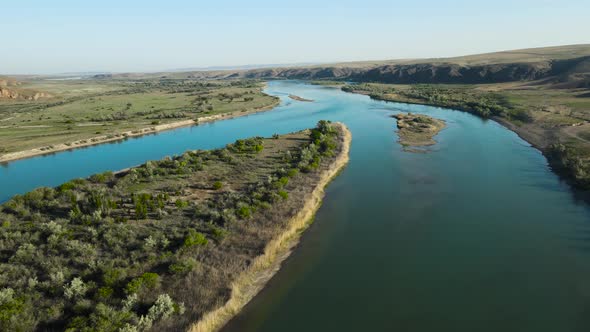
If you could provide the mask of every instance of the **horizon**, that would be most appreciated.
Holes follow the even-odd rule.
[[[398,58],[386,59],[368,59],[364,60],[319,62],[293,63],[276,63],[272,64],[256,63],[220,66],[215,65],[202,67],[170,68],[157,70],[141,71],[109,71],[93,70],[74,72],[60,72],[40,74],[36,73],[30,73],[4,74],[0,72],[0,76],[62,76],[92,74],[107,74],[160,73],[187,72],[195,71],[196,72],[219,71],[248,70],[270,68],[277,68],[300,67],[324,65],[333,65],[345,63],[380,62],[393,61],[416,60],[441,60],[481,55],[508,52],[538,49],[577,46],[590,46],[590,43],[569,44],[559,45],[547,45],[514,49],[495,50],[482,53],[477,53],[461,54],[443,57]]]
[[[400,59],[443,58],[518,49],[589,43],[582,34],[572,34],[567,31],[590,31],[590,22],[584,18],[590,5],[578,0],[561,1],[523,1],[516,4],[504,0],[491,4],[476,4],[463,0],[450,0],[443,3],[427,0],[417,2],[370,0],[361,6],[352,1],[326,1],[320,4],[307,0],[295,4],[281,5],[265,0],[257,0],[246,5],[233,0],[212,4],[194,4],[184,0],[172,0],[164,5],[155,1],[131,1],[121,4],[111,0],[90,4],[80,4],[70,0],[60,0],[47,4],[37,0],[6,4],[0,16],[0,28],[14,33],[4,39],[4,58],[0,65],[0,75],[52,75],[64,73],[97,72],[113,73],[130,72],[158,72],[180,69],[276,65],[315,64]],[[499,14],[503,20],[499,26]]]

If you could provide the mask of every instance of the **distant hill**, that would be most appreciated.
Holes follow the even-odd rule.
[[[38,91],[34,91],[29,89],[23,89],[19,87],[21,83],[15,79],[8,77],[0,76],[0,100],[37,100],[41,98],[48,98],[52,96],[47,93]]]
[[[16,79],[9,77],[0,76],[0,87],[17,86],[19,83]]]
[[[376,62],[355,62],[303,68],[291,68],[255,70],[244,72],[243,76],[253,78],[335,79],[373,82],[411,84],[416,83],[493,83],[547,79],[554,84],[562,84],[567,83],[568,87],[586,86],[590,77],[590,45],[573,45],[567,46],[518,50],[449,58],[427,59],[396,60]]]
[[[350,80],[364,82],[376,82],[405,84],[424,83],[459,83],[466,84],[545,80],[545,82],[565,87],[590,87],[590,44],[525,49],[447,58],[409,59],[378,61],[352,62],[323,65],[229,70],[194,71],[145,74],[116,74],[112,78],[138,78],[142,77],[163,78],[202,78],[217,79],[240,78],[276,79],[337,80]]]

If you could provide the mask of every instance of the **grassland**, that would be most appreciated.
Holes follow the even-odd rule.
[[[553,168],[570,180],[576,186],[586,189],[590,188],[590,124],[590,95],[587,88],[573,89],[559,88],[540,82],[514,82],[512,83],[468,85],[441,84],[427,85],[406,85],[373,83],[351,84],[342,87],[343,91],[365,94],[381,100],[442,106],[466,111],[485,118],[490,118],[498,121],[517,133],[523,138],[542,151],[548,158]]]
[[[321,201],[322,188],[346,163],[350,136],[344,126],[321,121],[315,129],[266,139],[260,137],[237,141],[223,149],[192,152],[158,161],[151,161],[132,169],[117,173],[108,172],[70,181],[56,188],[41,188],[14,198],[0,207],[0,268],[3,272],[0,279],[0,330],[137,331],[176,331],[185,329],[209,313],[196,330],[218,326],[249,299],[244,293],[254,295],[260,283],[252,290],[248,281],[276,270],[275,265],[306,225]]]
[[[36,100],[0,100],[0,155],[35,149],[34,153],[52,152],[59,149],[85,145],[147,132],[152,132],[158,128],[172,128],[174,123],[186,124],[188,120],[197,120],[201,118],[213,118],[221,114],[239,115],[270,108],[278,103],[277,98],[262,93],[263,83],[248,81],[206,82],[190,80],[155,80],[133,81],[93,80],[53,81],[37,79],[20,84],[24,88],[46,92],[53,97]]]

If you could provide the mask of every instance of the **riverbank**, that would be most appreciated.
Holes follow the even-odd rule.
[[[92,138],[37,148],[5,154],[0,156],[0,163],[29,158],[42,155],[91,146],[99,144],[108,143],[123,140],[129,138],[141,136],[179,128],[189,126],[210,122],[235,118],[250,115],[257,113],[271,110],[280,104],[280,99],[275,99],[275,102],[271,105],[247,111],[225,113],[208,116],[200,117],[194,120],[185,120],[164,124],[151,126],[146,128],[105,135],[96,136]]]
[[[248,269],[239,275],[233,283],[231,289],[231,297],[224,305],[206,314],[188,330],[192,332],[206,332],[219,330],[262,290],[268,281],[279,271],[281,264],[291,253],[298,243],[303,231],[308,227],[313,220],[314,215],[321,205],[324,194],[324,189],[329,183],[345,167],[349,160],[349,151],[352,138],[350,131],[342,124],[338,122],[343,134],[342,149],[329,168],[322,172],[321,177],[311,193],[307,198],[302,208],[288,223],[288,227],[265,247],[264,254],[256,258]]]

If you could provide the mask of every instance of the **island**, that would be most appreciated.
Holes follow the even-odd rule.
[[[446,125],[443,120],[436,119],[426,115],[421,114],[403,113],[392,115],[392,117],[397,118],[397,124],[399,140],[400,144],[405,147],[416,147],[433,145],[437,142],[432,138],[437,135]]]
[[[0,252],[3,270],[0,286],[3,317],[0,321],[1,330],[138,331],[178,331],[185,330],[206,331],[218,329],[255,295],[272,276],[297,243],[302,231],[308,227],[321,203],[325,187],[347,163],[351,134],[343,124],[320,121],[315,128],[289,134],[241,139],[220,149],[191,151],[121,171],[96,174],[84,179],[75,179],[53,188],[40,188],[13,198],[0,206]]]
[[[305,102],[314,102],[314,100],[308,99],[303,98],[299,96],[290,94],[289,97],[290,98],[294,100]]]

